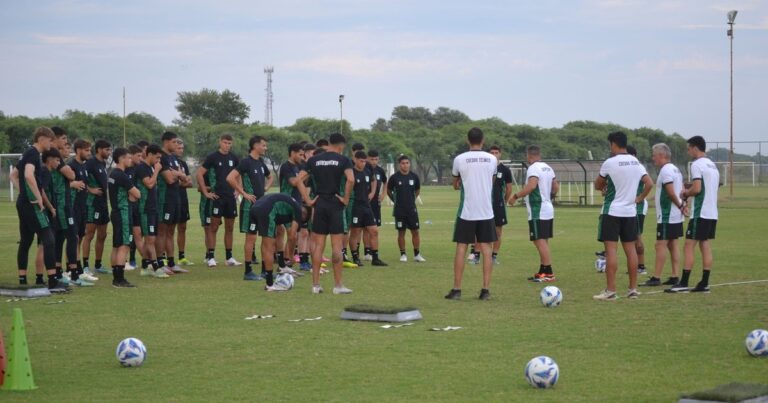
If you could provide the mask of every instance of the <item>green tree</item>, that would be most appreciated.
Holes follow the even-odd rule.
[[[238,94],[226,89],[221,92],[206,88],[199,91],[182,91],[177,93],[177,103],[176,108],[181,118],[175,122],[183,126],[189,123],[195,118],[200,118],[209,120],[212,124],[238,123],[241,124],[249,117],[250,112],[250,108],[241,98]]]
[[[309,117],[297,119],[293,125],[286,127],[288,131],[305,133],[309,136],[310,140],[314,142],[322,138],[328,138],[329,135],[333,133],[338,133],[342,129],[343,134],[348,137],[352,131],[351,127],[348,121],[344,120],[340,125],[340,120],[320,119]]]

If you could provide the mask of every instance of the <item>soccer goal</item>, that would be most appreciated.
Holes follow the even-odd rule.
[[[757,186],[759,177],[759,165],[754,162],[733,162],[733,176],[734,184],[747,184],[751,183],[752,186]],[[720,174],[720,182],[725,186],[729,185],[729,180],[730,166],[729,162],[714,162],[717,167]],[[688,162],[688,181],[691,181],[691,166],[692,162]]]
[[[17,153],[11,153],[9,154],[0,154],[0,183],[7,184],[7,186],[3,186],[0,189],[0,199],[4,199],[7,197],[10,202],[15,201],[15,192],[18,191],[14,187],[10,179],[10,175],[13,169],[23,154]]]

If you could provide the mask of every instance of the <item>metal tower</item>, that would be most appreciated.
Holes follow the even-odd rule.
[[[264,122],[266,125],[273,126],[273,103],[272,80],[272,74],[274,71],[274,66],[268,66],[264,68],[264,72],[267,76],[267,86],[265,90],[266,94],[265,115]]]

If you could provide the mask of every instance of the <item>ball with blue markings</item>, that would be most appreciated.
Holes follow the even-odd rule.
[[[525,377],[529,384],[537,388],[541,388],[543,389],[553,387],[557,382],[559,378],[559,368],[555,361],[551,358],[546,356],[538,356],[529,361],[525,368]]]
[[[121,365],[125,367],[137,367],[143,364],[147,355],[147,351],[145,346],[142,341],[136,338],[126,338],[119,343],[116,350],[116,356]]]
[[[751,355],[755,357],[768,357],[768,331],[763,329],[756,329],[749,333],[745,341],[745,345],[747,352]]]
[[[558,306],[561,304],[563,297],[561,290],[557,287],[553,286],[547,286],[541,290],[540,294],[540,298],[541,302],[544,306],[549,308]]]

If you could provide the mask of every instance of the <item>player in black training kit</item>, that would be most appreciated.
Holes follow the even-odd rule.
[[[286,194],[301,203],[301,195],[297,187],[298,175],[302,165],[304,156],[303,146],[298,143],[289,144],[288,151],[288,160],[283,163],[279,169],[279,173],[280,193]],[[290,245],[298,245],[298,233],[292,235],[296,238],[292,238],[289,232],[284,248],[277,253],[282,252],[282,255],[290,262],[294,256],[294,250]],[[307,253],[302,253],[299,257],[300,268],[306,270],[310,267]],[[282,241],[282,233],[286,231],[279,230],[278,235],[278,249],[280,241]],[[303,221],[298,224],[303,224]]]
[[[401,256],[399,261],[407,263],[407,258],[405,246],[405,233],[406,229],[411,230],[413,249],[414,247],[414,261],[419,262],[427,261],[420,253],[419,217],[416,205],[416,200],[420,192],[420,181],[418,176],[410,171],[410,160],[406,155],[401,155],[398,159],[399,170],[392,175],[388,180],[387,187],[387,193],[389,197],[394,203],[393,215],[395,219],[396,228],[398,231],[398,244]]]
[[[143,250],[140,251],[143,258],[141,265],[142,269],[141,276],[152,276],[158,278],[165,278],[169,277],[157,262],[156,240],[158,227],[158,211],[157,186],[161,169],[160,159],[163,153],[162,149],[156,145],[149,145],[146,149],[144,159],[135,169],[134,182],[140,193],[138,204],[140,236],[142,237]]]
[[[180,139],[178,139],[176,154],[180,169],[184,176],[180,177],[179,198],[179,213],[177,223],[177,229],[178,265],[182,266],[192,265],[195,264],[188,260],[185,255],[186,238],[187,222],[191,219],[187,189],[193,187],[192,177],[187,162],[182,158],[184,153],[184,142]],[[185,268],[178,271],[182,273],[189,272]]]
[[[205,231],[205,240],[206,250],[205,263],[210,267],[218,266],[215,257],[216,236],[223,217],[225,226],[224,239],[227,261],[233,260],[232,254],[233,242],[234,220],[237,215],[237,205],[234,189],[228,184],[226,179],[230,172],[238,166],[239,159],[231,150],[234,138],[228,134],[222,134],[219,139],[219,149],[206,157],[201,167],[197,170],[196,175],[199,190],[201,194],[200,205],[200,219]]]
[[[113,278],[112,286],[118,288],[131,288],[136,287],[125,279],[124,272],[126,260],[132,238],[132,217],[130,204],[140,199],[140,193],[129,176],[125,173],[126,169],[132,167],[133,161],[126,148],[116,148],[113,153],[112,158],[115,165],[109,176],[109,199],[111,207],[110,219],[113,227],[113,237],[111,259]]]
[[[252,272],[252,268],[257,230],[256,226],[251,223],[249,211],[254,203],[265,194],[266,189],[270,187],[273,181],[270,171],[263,161],[263,156],[267,150],[267,140],[260,136],[254,136],[249,141],[249,155],[242,159],[235,170],[231,171],[226,179],[230,186],[243,196],[240,207],[240,232],[246,234],[244,249],[245,271],[243,280],[260,281],[262,277]]]
[[[373,266],[387,266],[386,263],[379,259],[378,252],[378,230],[371,206],[371,201],[375,196],[375,181],[372,170],[366,170],[367,160],[367,154],[363,151],[357,151],[354,156],[354,175],[355,183],[353,188],[354,200],[351,204],[352,214],[352,219],[350,235],[350,247],[352,251],[353,262],[359,265],[362,265],[359,254],[359,245],[362,231],[365,230],[370,234],[369,240],[376,242],[369,245]]]
[[[108,180],[106,162],[112,151],[112,145],[107,140],[97,140],[94,145],[95,152],[92,158],[86,161],[87,180],[88,194],[86,198],[86,229],[82,244],[82,252],[84,272],[89,272],[89,262],[91,241],[96,237],[95,254],[95,271],[104,274],[110,273],[110,271],[102,267],[102,261],[104,246],[107,235],[107,225],[109,221],[108,202],[107,198],[108,190]]]
[[[161,136],[163,153],[160,159],[161,168],[160,179],[157,184],[158,192],[158,231],[156,245],[159,266],[169,275],[180,272],[184,270],[176,265],[174,254],[174,234],[180,213],[180,201],[179,191],[180,183],[185,174],[182,170],[176,155],[179,141],[177,133],[167,131]],[[167,258],[167,263],[162,260],[164,254]]]
[[[74,148],[75,156],[67,163],[75,173],[76,181],[81,181],[87,185],[83,189],[72,192],[73,200],[73,216],[74,224],[78,238],[77,259],[77,270],[79,277],[86,281],[91,282],[99,280],[89,271],[84,271],[84,265],[80,263],[82,242],[85,234],[87,211],[86,203],[89,193],[87,186],[88,174],[86,164],[91,157],[91,143],[83,139],[79,139],[74,142]]]
[[[374,176],[376,180],[376,184],[374,196],[370,201],[372,210],[377,227],[381,227],[381,203],[386,195],[386,191],[382,191],[387,184],[387,175],[384,169],[379,164],[379,153],[375,150],[369,150],[367,154],[368,158],[368,164],[372,167]],[[370,237],[367,232],[364,232],[363,237],[365,248],[364,260],[372,260],[372,257],[369,245],[374,243],[378,244],[378,232],[375,240]]]
[[[285,291],[285,289],[273,285],[273,274],[274,258],[276,254],[276,237],[278,228],[282,226],[288,226],[289,239],[295,239],[299,224],[306,214],[299,202],[289,195],[281,193],[276,193],[265,195],[254,203],[249,212],[250,218],[249,233],[259,233],[262,238],[260,250],[263,257],[264,277],[266,281],[265,291]]]
[[[312,222],[312,275],[313,285],[312,292],[318,294],[324,292],[319,282],[322,257],[326,242],[326,237],[330,234],[335,287],[334,285],[333,294],[347,294],[353,292],[342,284],[342,251],[345,227],[344,207],[348,205],[354,181],[351,161],[341,154],[346,146],[346,140],[343,135],[335,133],[330,136],[327,151],[313,156],[299,174],[298,186],[305,204],[314,207]],[[316,197],[311,198],[303,182],[310,177]]]

